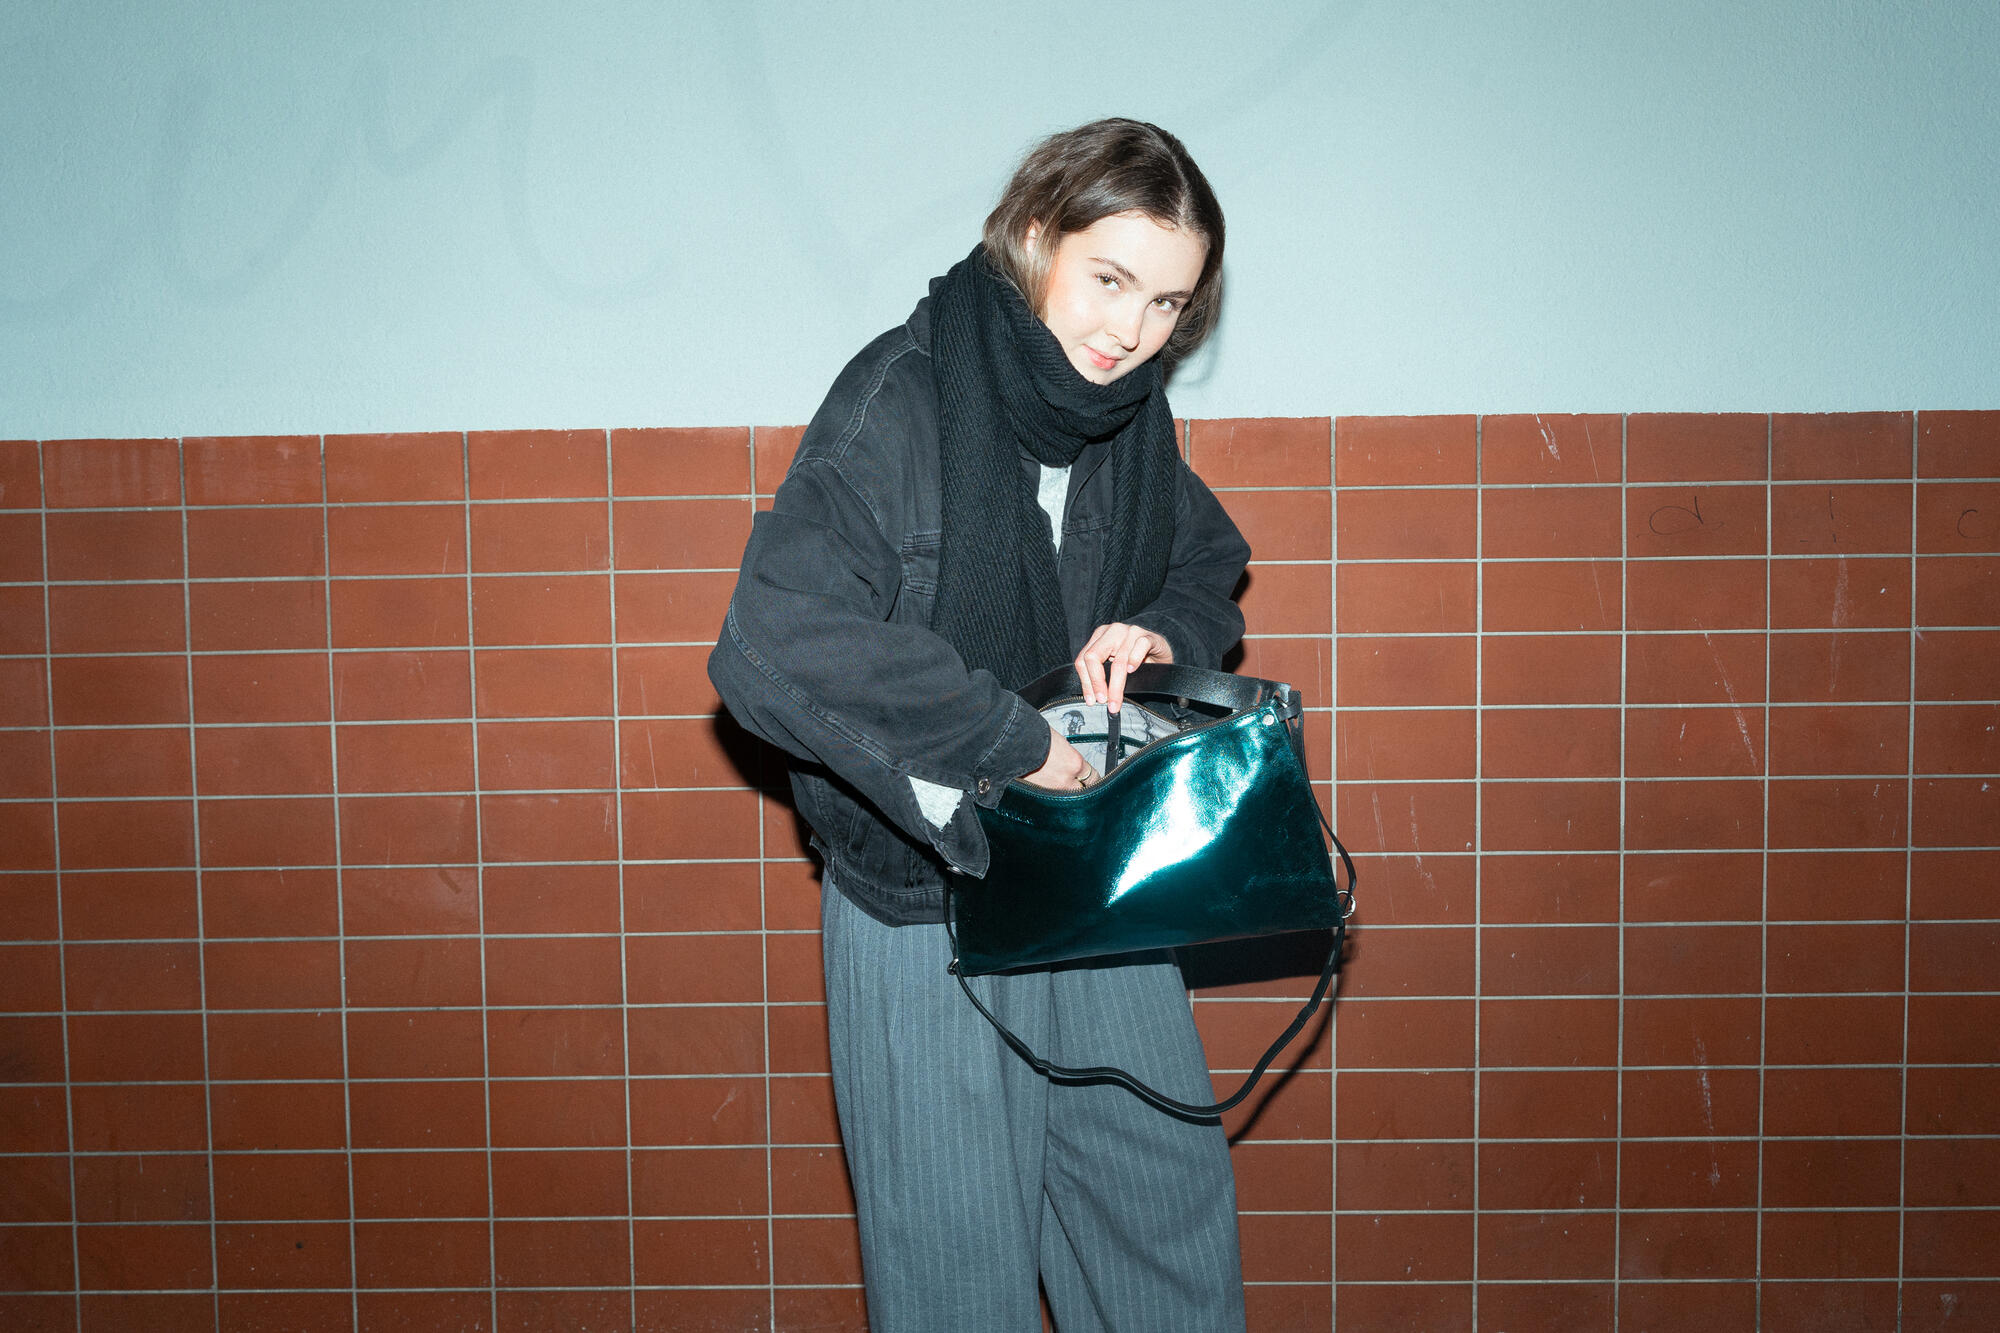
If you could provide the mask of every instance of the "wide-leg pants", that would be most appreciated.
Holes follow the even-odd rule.
[[[1244,1308],[1233,1176],[1221,1126],[1176,1120],[1117,1087],[1052,1084],[1006,1046],[948,976],[949,948],[943,925],[887,927],[854,906],[829,883],[823,891],[822,919],[833,1079],[844,1145],[856,1199],[870,1324],[875,1333],[931,1333],[936,1330],[1038,1333],[1038,1275],[1061,1333],[1107,1330],[1241,1330]],[[1182,1101],[1212,1101],[1205,1063],[1178,968],[1164,952],[1108,966],[1079,965],[971,979],[983,1002],[1044,1057],[1060,1064],[1121,1066]]]

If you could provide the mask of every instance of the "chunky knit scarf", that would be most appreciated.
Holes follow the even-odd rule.
[[[1071,656],[1050,528],[1020,461],[1021,450],[1048,466],[1067,467],[1091,441],[1110,439],[1115,500],[1106,558],[1091,608],[1094,625],[1124,620],[1155,600],[1164,584],[1172,537],[1178,458],[1161,368],[1156,358],[1107,385],[1094,384],[1072,366],[1054,334],[1037,318],[1015,286],[994,268],[981,245],[932,285],[932,326],[942,470],[942,542],[933,628],[957,649],[970,669],[985,668],[1009,689],[1024,685]]]

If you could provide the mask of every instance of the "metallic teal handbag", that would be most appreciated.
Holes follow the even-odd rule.
[[[950,876],[946,913],[954,955],[951,970],[975,1005],[1023,1057],[1050,1078],[1118,1082],[1166,1111],[1209,1118],[1237,1104],[1316,1011],[1338,969],[1357,874],[1311,792],[1303,757],[1301,699],[1291,685],[1175,665],[1147,665],[1129,675],[1121,713],[1083,703],[1075,671],[1065,666],[1020,691],[1088,759],[1101,747],[1103,780],[1071,793],[1011,782],[994,808],[979,810],[992,856],[984,879]],[[1070,1068],[1044,1062],[990,1013],[964,981],[968,976],[1176,946],[1308,930],[1331,931],[1330,955],[1312,996],[1233,1096],[1212,1106],[1179,1102],[1110,1067]],[[1344,870],[1345,888],[1335,879],[1334,855]]]

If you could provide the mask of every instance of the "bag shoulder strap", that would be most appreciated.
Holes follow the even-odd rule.
[[[953,956],[949,969],[965,995],[1012,1049],[1041,1075],[1061,1082],[1109,1082],[1122,1086],[1158,1109],[1186,1119],[1204,1120],[1216,1118],[1238,1105],[1252,1092],[1277,1055],[1303,1030],[1328,993],[1341,964],[1348,918],[1353,913],[1356,874],[1353,862],[1321,812],[1320,818],[1346,875],[1346,887],[1336,891],[1343,910],[1332,930],[1328,959],[1311,994],[1284,1032],[1270,1045],[1241,1084],[1229,1097],[1211,1104],[1186,1103],[1162,1093],[1123,1069],[1109,1066],[1075,1067],[1056,1065],[1039,1056],[1023,1039],[1001,1022],[973,992],[958,965],[954,897],[946,891],[946,925]]]

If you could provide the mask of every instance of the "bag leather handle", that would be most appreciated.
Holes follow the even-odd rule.
[[[1038,1056],[1027,1043],[1003,1023],[979,1000],[958,967],[954,897],[946,891],[946,925],[953,955],[950,969],[967,998],[1018,1055],[1045,1077],[1062,1082],[1109,1082],[1120,1085],[1162,1111],[1187,1119],[1215,1119],[1245,1100],[1281,1051],[1303,1030],[1329,991],[1340,966],[1357,876],[1351,857],[1334,833],[1323,811],[1318,815],[1346,876],[1346,887],[1335,890],[1343,909],[1337,924],[1331,930],[1332,940],[1327,962],[1312,992],[1284,1032],[1269,1046],[1239,1087],[1227,1099],[1207,1105],[1184,1102],[1160,1092],[1123,1069],[1108,1066],[1074,1067],[1057,1065]]]
[[[1146,663],[1128,673],[1125,688],[1126,695],[1145,694],[1183,698],[1235,711],[1248,711],[1275,697],[1294,703],[1297,697],[1291,686],[1278,682],[1169,663]],[[1018,689],[1017,693],[1037,710],[1056,700],[1082,693],[1082,682],[1072,664],[1058,667]]]

